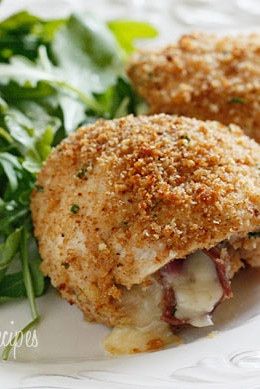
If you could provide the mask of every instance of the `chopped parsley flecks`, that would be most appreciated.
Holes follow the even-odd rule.
[[[70,212],[74,214],[77,214],[78,213],[80,208],[79,205],[75,204],[73,204],[70,209]]]
[[[246,102],[246,100],[240,97],[232,97],[229,101],[230,104],[245,104]]]
[[[191,140],[188,135],[183,135],[182,134],[181,139],[183,139],[187,140],[188,144]]]
[[[44,192],[44,187],[40,185],[37,185],[36,183],[35,188],[36,192]]]
[[[87,177],[87,172],[88,174],[87,168],[88,167],[84,166],[76,173],[76,177],[80,178],[81,179],[86,179]]]

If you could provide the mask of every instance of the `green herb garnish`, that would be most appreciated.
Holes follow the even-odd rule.
[[[38,192],[44,192],[44,190],[43,186],[39,185],[35,185],[35,190]]]
[[[182,134],[181,139],[183,139],[187,140],[188,144],[191,140],[188,135],[183,135]]]
[[[245,104],[246,102],[246,100],[240,97],[232,97],[229,101],[230,104]]]
[[[83,166],[85,167],[83,167],[77,172],[76,177],[77,177],[81,179],[86,179],[87,177],[87,167]]]
[[[77,204],[73,204],[70,209],[70,212],[74,213],[72,214],[77,214],[78,213],[80,208]]]

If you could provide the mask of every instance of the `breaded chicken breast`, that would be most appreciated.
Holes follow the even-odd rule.
[[[243,128],[246,134],[260,142],[260,34],[219,37],[205,33],[184,35],[177,43],[156,51],[141,51],[133,57],[128,67],[128,74],[139,94],[149,103],[151,113],[170,113],[192,117],[204,120],[217,120],[225,124],[234,123]]]
[[[244,259],[256,266],[260,265],[259,251],[252,254],[251,242],[259,247],[258,231],[260,226],[260,146],[248,137],[235,125],[225,126],[213,121],[204,121],[161,114],[148,117],[128,117],[111,121],[101,120],[72,134],[53,151],[38,176],[36,188],[33,192],[31,206],[36,236],[43,261],[42,269],[64,298],[80,307],[87,318],[116,328],[106,341],[106,349],[115,353],[135,352],[159,348],[175,340],[174,331],[185,325],[203,326],[212,324],[211,313],[220,302],[232,296],[230,281],[234,274],[243,264]]]

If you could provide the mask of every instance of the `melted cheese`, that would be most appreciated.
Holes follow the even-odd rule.
[[[146,286],[142,285],[138,285],[134,286],[128,291],[124,295],[122,303],[128,315],[131,319],[131,325],[123,327],[115,327],[109,336],[104,340],[104,346],[107,351],[113,354],[128,354],[149,351],[159,349],[169,344],[175,343],[180,344],[180,337],[174,335],[169,325],[161,320],[162,310],[162,286],[155,279],[151,278],[150,285]]]
[[[174,335],[168,324],[159,320],[152,322],[149,326],[143,327],[121,327],[123,328],[116,327],[112,330],[111,334],[105,339],[104,344],[105,349],[109,352],[116,355],[123,354],[129,354],[154,350],[159,349],[167,345],[172,344],[180,344],[181,340],[178,336]]]
[[[160,319],[163,311],[162,300],[163,293],[162,286],[155,279],[151,278],[151,282],[149,286],[139,285],[134,286],[124,294],[122,305],[124,306],[130,321],[129,325],[122,327],[115,327],[110,334],[104,341],[104,346],[107,351],[113,354],[128,354],[153,350],[158,349],[170,344],[177,344],[181,343],[181,339],[173,333],[171,327],[165,322]],[[210,313],[221,298],[223,293],[213,261],[207,256],[200,251],[186,258],[180,273],[166,273],[167,283],[173,287],[177,303],[175,316],[180,319],[184,319],[194,326],[200,327],[212,324]]]
[[[211,259],[201,251],[199,251],[194,254],[187,257],[183,264],[183,267],[180,273],[169,273],[166,275],[168,283],[173,287],[177,304],[176,307],[175,317],[179,319],[184,319],[192,325],[198,327],[207,326],[213,324],[211,319],[210,314],[223,295],[223,290],[219,280],[215,265]]]

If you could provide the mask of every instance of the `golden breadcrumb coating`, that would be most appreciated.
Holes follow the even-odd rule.
[[[234,240],[233,245],[236,251],[240,258],[244,260],[252,266],[256,267],[260,267],[260,231],[257,233],[253,233],[246,237]]]
[[[193,117],[204,120],[217,120],[225,124],[234,123],[243,128],[247,135],[260,142],[260,34],[242,35],[234,37],[219,37],[202,33],[196,33],[189,35],[185,35],[174,45],[169,46],[157,51],[141,51],[134,56],[128,68],[128,74],[140,94],[149,103],[152,113],[171,113]]]
[[[250,231],[256,230],[260,224],[260,180],[259,176],[260,156],[260,145],[247,137],[235,124],[227,127],[216,122],[177,117],[162,114],[148,117],[128,117],[111,121],[100,120],[94,124],[80,129],[65,140],[53,151],[38,176],[37,186],[32,195],[31,209],[40,252],[43,259],[42,270],[51,278],[52,282],[71,303],[76,303],[89,318],[111,325],[129,323],[129,318],[125,308],[119,302],[133,285],[142,283],[143,293],[150,295],[149,288],[153,288],[156,281],[148,276],[173,259],[182,258],[198,249],[213,247],[218,243],[235,235],[244,236]]]

